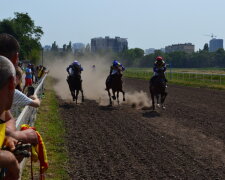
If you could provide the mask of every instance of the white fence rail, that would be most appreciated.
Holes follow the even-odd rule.
[[[168,79],[173,80],[181,80],[192,81],[196,81],[208,83],[217,84],[225,84],[225,74],[221,74],[207,73],[189,72],[169,72],[166,74]]]
[[[30,106],[26,106],[22,111],[18,117],[16,123],[17,130],[18,129],[20,129],[20,125],[24,124],[28,124],[32,125],[34,122],[34,121],[36,114],[37,109]],[[44,88],[44,82],[47,76],[47,74],[45,74],[43,78],[40,81],[38,85],[35,90],[34,94],[35,94],[40,98],[42,97]]]
[[[32,126],[33,126],[36,118],[37,109],[30,106],[26,106],[22,111],[18,117],[16,122],[16,126],[17,130],[20,130],[20,126],[23,124],[28,124]],[[44,82],[47,76],[47,74],[46,73],[42,79],[41,79],[36,88],[34,94],[36,94],[40,99],[43,95],[44,89]],[[20,164],[21,173],[20,176],[20,180],[22,177],[22,171],[24,167],[26,162],[26,157]]]
[[[168,80],[178,80],[187,81],[202,82],[210,84],[221,84],[225,85],[225,74],[204,73],[194,72],[174,72],[169,69],[168,70],[165,74]],[[130,75],[134,75],[136,77],[145,77],[150,79],[152,77],[153,73],[154,72],[144,71],[136,71],[130,70],[132,71],[127,70],[126,73],[126,74]]]

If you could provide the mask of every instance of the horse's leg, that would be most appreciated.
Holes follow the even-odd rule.
[[[84,98],[82,85],[82,81],[81,79],[80,85],[80,89],[82,96],[82,102],[84,102]]]
[[[107,89],[108,94],[110,103],[111,107],[112,105],[111,94],[109,89]]]
[[[160,107],[159,100],[159,94],[156,94],[157,104],[158,107]],[[162,99],[162,96],[161,97]]]
[[[154,111],[155,109],[155,105],[154,98],[154,94],[152,90],[151,91],[151,87],[150,86],[150,91],[152,102],[152,107]]]
[[[78,98],[79,90],[76,90],[76,105],[77,103]]]
[[[164,102],[168,93],[166,92],[165,92],[161,94],[161,100],[162,108],[165,109],[165,107]]]
[[[119,106],[119,91],[117,91],[117,100]]]
[[[122,89],[121,91],[123,95],[123,101],[125,101],[125,93]]]
[[[71,92],[71,93],[73,100],[74,102],[75,100],[75,93],[72,89]]]
[[[67,79],[67,80],[69,87],[70,91],[73,101],[75,101],[75,96],[74,89],[73,89],[71,84],[72,82]]]
[[[84,102],[84,99],[83,90],[80,90],[82,95],[82,102]]]
[[[116,100],[115,91],[116,90],[112,90],[113,96],[112,95],[113,100]]]

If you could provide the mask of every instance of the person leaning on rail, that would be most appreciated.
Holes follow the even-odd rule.
[[[6,121],[6,134],[16,139],[25,143],[37,144],[38,142],[37,134],[36,133],[33,129],[29,129],[22,131],[17,131],[16,128],[16,121],[14,117],[12,115],[9,109],[2,114],[2,119]],[[3,33],[1,34],[0,35],[0,55],[7,57],[13,64],[16,68],[18,66],[19,48],[19,44],[17,40],[12,36],[8,34],[4,33]]]
[[[15,88],[15,69],[13,65],[6,57],[0,56],[0,109],[0,160],[0,168],[2,168],[2,172],[6,167],[6,175],[3,179],[13,180],[17,180],[19,177],[19,164],[15,156],[9,151],[2,150],[2,146],[6,147],[12,151],[15,150],[15,146],[17,142],[17,140],[16,140],[11,137],[5,135],[6,123],[3,117],[4,111],[8,111],[11,107]]]

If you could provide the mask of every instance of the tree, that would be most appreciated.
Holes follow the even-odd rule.
[[[63,44],[63,52],[66,52],[67,48],[66,50],[67,46],[66,44]]]
[[[56,41],[54,41],[51,48],[51,51],[56,52],[58,52],[58,44],[57,46]]]
[[[205,43],[203,48],[203,52],[204,51],[208,52],[209,50],[209,48],[208,43]]]
[[[0,23],[0,33],[7,33],[12,35],[17,39],[20,44],[21,49],[20,50],[20,59],[25,59],[32,58],[32,59],[29,60],[33,60],[36,61],[37,57],[40,57],[41,52],[41,48],[40,39],[43,34],[42,28],[39,26],[35,26],[34,22],[28,14],[29,13],[21,13],[15,12],[15,18],[11,19],[3,19]],[[32,54],[37,54],[34,56],[30,54]]]
[[[72,45],[71,40],[67,46],[66,51],[68,52],[72,52]]]

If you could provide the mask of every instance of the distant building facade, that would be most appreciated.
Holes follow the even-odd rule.
[[[209,45],[209,50],[210,52],[214,52],[221,48],[223,48],[223,39],[216,39],[214,38],[210,40]]]
[[[193,53],[194,51],[195,46],[193,44],[189,43],[184,43],[186,44],[175,44],[168,46],[165,47],[165,52],[168,53],[179,51],[182,51],[188,53]]]
[[[44,51],[50,51],[51,50],[51,46],[50,45],[46,45],[43,47]]]
[[[100,38],[92,38],[91,41],[91,52],[95,52],[94,53],[99,51],[112,50],[114,52],[122,52],[124,50],[128,49],[128,42],[126,38],[114,37],[116,38],[111,38],[108,36],[104,37],[106,38],[98,37]]]
[[[150,48],[145,50],[145,55],[153,54],[155,51],[155,49],[154,48]]]
[[[80,51],[80,53],[84,52],[85,48],[85,44],[81,43],[73,43],[72,48],[73,52],[75,53],[79,53]]]

